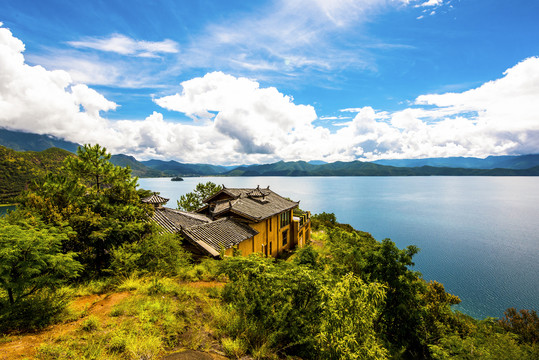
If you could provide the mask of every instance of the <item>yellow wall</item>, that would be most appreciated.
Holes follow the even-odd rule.
[[[284,249],[290,249],[294,234],[292,232],[292,220],[290,224],[280,228],[280,213],[269,218],[257,223],[250,223],[250,227],[258,231],[257,235],[238,244],[238,249],[244,257],[252,253],[261,253],[266,256],[266,246],[267,248],[267,255],[275,257],[280,252]],[[282,241],[283,239],[282,234],[284,231],[288,231],[288,239],[287,244],[283,246]],[[225,252],[226,256],[233,256],[233,250],[228,248]]]

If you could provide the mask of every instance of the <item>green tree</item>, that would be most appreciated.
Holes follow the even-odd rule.
[[[304,358],[315,358],[315,337],[318,332],[320,322],[322,286],[331,280],[325,277],[325,273],[316,271],[306,266],[298,265],[291,262],[278,261],[254,255],[247,257],[234,257],[223,260],[221,264],[222,270],[228,276],[231,281],[226,284],[223,295],[225,301],[229,302],[240,316],[241,325],[236,333],[230,334],[242,339],[255,349],[268,348],[274,353],[282,353],[298,355]]]
[[[518,335],[521,341],[533,344],[537,343],[539,339],[539,319],[535,310],[531,310],[531,311],[523,309],[517,312],[516,308],[509,308],[504,313],[504,318],[500,320],[501,326],[506,330]]]
[[[317,337],[318,345],[322,358],[329,359],[384,359],[388,358],[388,352],[383,346],[375,331],[374,323],[379,315],[385,296],[385,286],[375,283],[366,284],[359,278],[349,273],[333,286],[326,286],[322,289],[323,301],[320,331]]]
[[[413,271],[408,268],[414,265],[412,258],[420,250],[414,246],[409,246],[404,249],[399,249],[390,239],[385,239],[381,242],[375,240],[370,234],[356,230],[350,231],[344,230],[340,227],[327,229],[327,238],[324,250],[326,254],[323,260],[335,275],[343,276],[350,272],[359,277],[366,282],[377,282],[387,286],[386,297],[380,317],[376,322],[377,330],[385,336],[387,341],[393,344],[398,348],[405,348],[413,356],[421,357],[426,350],[422,344],[422,340],[420,332],[423,319],[423,301],[420,295],[425,291],[425,284],[418,272]]]
[[[128,275],[137,272],[141,273],[148,272],[168,276],[176,276],[184,269],[189,266],[191,258],[190,254],[182,246],[182,239],[180,235],[164,233],[166,234],[153,234],[145,237],[141,240],[133,243],[124,243],[119,247],[112,250],[112,254],[111,267],[115,274],[119,274]]]
[[[137,241],[151,231],[152,226],[147,220],[153,211],[150,206],[142,204],[140,200],[143,190],[137,190],[137,177],[131,177],[131,169],[116,166],[109,162],[110,156],[105,149],[97,145],[85,145],[78,149],[76,157],[66,159],[60,173],[48,175],[44,180],[36,182],[22,197],[22,208],[37,212],[47,223],[61,227],[69,227],[72,231],[68,241],[63,242],[64,250],[77,252],[88,273],[102,272],[108,266],[112,249],[126,243]]]
[[[10,306],[28,297],[35,294],[44,289],[53,289],[67,280],[78,275],[83,267],[74,259],[75,253],[62,253],[61,249],[62,241],[67,240],[67,236],[54,228],[34,228],[25,224],[11,224],[4,218],[0,218],[0,287],[6,292]]]
[[[183,195],[180,198],[177,202],[178,209],[186,211],[194,211],[200,208],[204,205],[204,200],[208,198],[221,190],[222,186],[216,184],[210,181],[206,183],[199,183],[196,187],[193,192],[190,192]]]

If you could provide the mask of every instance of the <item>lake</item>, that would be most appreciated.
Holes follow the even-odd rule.
[[[463,302],[454,308],[477,318],[489,316],[501,317],[505,309],[513,307],[539,310],[539,177],[209,177],[187,178],[182,182],[173,182],[168,178],[147,178],[138,180],[142,188],[160,192],[163,197],[170,198],[168,207],[176,207],[176,201],[181,195],[193,190],[197,183],[210,181],[230,187],[269,187],[276,192],[301,203],[300,207],[313,213],[334,212],[339,222],[351,224],[356,229],[369,232],[378,240],[390,238],[401,248],[414,244],[422,249],[415,257],[415,270],[421,271],[425,280],[435,280],[443,283],[447,291],[460,297]]]

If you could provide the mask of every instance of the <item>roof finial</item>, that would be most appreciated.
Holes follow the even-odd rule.
[[[269,184],[267,187],[268,191],[270,188]]]
[[[257,185],[257,189],[260,189],[260,185]]]

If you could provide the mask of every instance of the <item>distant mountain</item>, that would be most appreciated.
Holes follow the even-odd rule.
[[[29,151],[19,152],[0,145],[0,203],[13,202],[16,196],[32,181],[44,176],[48,172],[57,172],[62,165],[65,158],[69,156],[74,156],[73,154],[65,150],[57,148],[52,148],[39,152]]]
[[[0,128],[0,145],[18,151],[42,151],[54,147],[66,150],[70,152],[75,153],[79,145],[50,135],[42,135],[17,131],[14,131]]]
[[[110,161],[112,163],[115,165],[125,167],[129,166],[132,172],[132,176],[143,177],[159,177],[168,176],[159,170],[153,169],[145,165],[138,161],[132,156],[125,155],[121,154],[112,155]]]
[[[539,166],[528,169],[478,169],[456,168],[427,166],[417,167],[398,167],[381,165],[367,162],[354,161],[352,162],[338,162],[319,165],[313,165],[303,161],[291,162],[285,162],[281,161],[273,164],[242,166],[224,174],[228,176],[429,176],[433,175],[442,176],[539,176]]]
[[[149,160],[140,162],[146,166],[153,169],[158,170],[169,176],[204,176],[219,175],[230,171],[233,167],[203,164],[188,164],[180,163],[176,161]]]
[[[307,162],[310,164],[313,165],[318,165],[327,164],[327,162],[320,160],[312,160]]]
[[[503,156],[490,156],[486,158],[462,157],[435,158],[413,159],[378,160],[373,162],[374,164],[401,167],[419,167],[423,166],[444,167],[458,168],[489,169],[501,168],[508,169],[528,169],[539,165],[539,154],[533,155]]]

